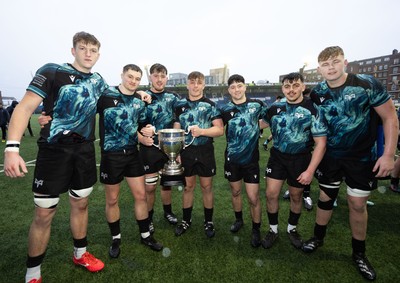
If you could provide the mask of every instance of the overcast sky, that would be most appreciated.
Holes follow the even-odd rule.
[[[167,66],[169,73],[187,73],[196,70],[208,75],[210,69],[222,67],[226,63],[231,74],[238,73],[243,75],[247,82],[262,80],[277,82],[280,74],[296,71],[307,61],[307,69],[316,68],[318,53],[327,46],[340,45],[349,61],[391,54],[393,49],[400,49],[399,23],[400,1],[396,0],[255,0],[202,0],[198,1],[182,0],[97,0],[93,1],[77,0],[62,1],[52,0],[15,0],[0,2],[0,86],[3,96],[22,98],[26,88],[37,69],[48,62],[61,63],[74,61],[70,51],[73,35],[80,30],[94,34],[101,42],[101,56],[93,71],[99,72],[111,86],[119,83],[122,66],[133,62],[144,70],[144,66],[158,62]],[[141,84],[146,84],[148,80],[144,77]]]

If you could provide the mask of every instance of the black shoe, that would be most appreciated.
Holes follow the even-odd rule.
[[[296,248],[299,249],[303,246],[303,242],[299,233],[298,233],[296,228],[293,229],[289,231],[291,232],[288,232],[288,235],[292,245]]]
[[[372,281],[376,279],[376,275],[375,271],[364,253],[353,253],[352,258],[362,276],[366,279]]]
[[[150,234],[154,234],[155,231],[154,224],[152,221],[149,223],[149,230]]]
[[[239,231],[242,227],[244,223],[242,219],[236,219],[234,223],[231,225],[230,230],[233,233],[235,233]]]
[[[187,222],[183,220],[182,221],[178,226],[177,226],[175,230],[175,234],[176,236],[180,236],[184,233],[185,233],[188,228],[190,227],[191,223],[191,221]]]
[[[260,230],[254,229],[252,229],[252,235],[251,242],[251,246],[255,248],[259,247],[261,244],[261,237]]]
[[[261,242],[262,246],[266,249],[271,248],[273,244],[276,240],[278,237],[278,233],[273,232],[271,228],[268,233],[267,233],[265,237]]]
[[[163,249],[163,245],[162,244],[157,242],[151,235],[146,238],[142,238],[141,236],[141,243],[151,248],[152,250],[157,251],[161,251]]]
[[[168,224],[175,225],[176,225],[178,220],[177,219],[177,218],[175,214],[171,212],[164,212],[164,218],[170,223]]]
[[[323,240],[320,240],[315,237],[312,237],[312,238],[303,243],[302,247],[300,248],[304,251],[302,252],[309,253],[314,252],[318,247],[323,246]]]
[[[120,247],[121,239],[114,239],[112,242],[112,244],[109,249],[109,254],[111,258],[118,258],[120,254]]]
[[[205,233],[208,238],[211,238],[215,236],[215,230],[213,222],[205,222],[204,225],[204,229]]]

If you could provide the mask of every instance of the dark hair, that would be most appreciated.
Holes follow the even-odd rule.
[[[196,71],[191,72],[188,76],[188,80],[193,80],[198,79],[203,81],[205,80],[205,76],[200,72]]]
[[[231,75],[228,80],[228,86],[229,86],[233,83],[235,82],[240,83],[241,83],[245,84],[245,80],[244,77],[238,74],[233,74],[235,75]]]
[[[303,75],[297,72],[293,72],[288,74],[283,77],[281,83],[282,81],[282,85],[287,79],[290,83],[291,82],[299,80],[302,82],[304,82],[304,80]]]
[[[97,38],[93,35],[89,33],[85,32],[82,31],[75,34],[73,38],[73,47],[75,48],[78,43],[82,41],[83,42],[86,44],[90,43],[91,44],[98,46],[99,49],[101,45]]]
[[[158,63],[153,64],[150,68],[150,74],[157,73],[163,73],[168,74],[167,68],[163,65]]]
[[[134,64],[128,64],[124,66],[123,69],[123,73],[124,73],[130,70],[136,71],[140,73],[142,75],[143,73],[140,67]]]

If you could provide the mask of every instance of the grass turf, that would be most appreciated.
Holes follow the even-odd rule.
[[[155,238],[164,244],[165,249],[161,252],[155,252],[140,244],[140,238],[133,212],[134,202],[125,182],[122,186],[120,200],[122,237],[121,254],[118,259],[109,259],[108,252],[110,241],[110,233],[105,217],[105,200],[104,191],[101,184],[97,183],[90,198],[88,235],[89,245],[88,250],[106,263],[104,271],[93,274],[80,267],[74,266],[72,262],[72,241],[69,225],[69,207],[67,194],[62,195],[56,216],[53,220],[51,238],[42,267],[43,282],[184,282],[363,282],[351,260],[351,235],[348,222],[348,210],[343,185],[338,200],[339,205],[335,210],[328,229],[325,245],[312,254],[305,254],[291,246],[285,231],[289,209],[289,202],[280,198],[279,229],[280,235],[275,245],[270,249],[266,250],[261,247],[256,249],[250,246],[251,222],[248,204],[244,202],[244,227],[236,234],[232,234],[229,229],[234,220],[234,214],[232,210],[229,186],[223,175],[223,154],[225,146],[225,136],[215,140],[215,149],[217,161],[217,174],[214,179],[215,206],[214,211],[214,221],[217,235],[211,239],[206,238],[203,228],[203,209],[200,189],[196,187],[192,227],[181,237],[174,236],[174,228],[164,220],[159,192],[156,200],[154,220],[156,230]],[[31,186],[34,167],[29,166],[29,172],[25,178],[11,179],[0,173],[1,210],[0,217],[0,271],[0,282],[22,282],[25,275],[25,265],[27,249],[27,237],[34,207],[32,199]],[[400,195],[387,190],[385,193],[373,192],[371,199],[376,205],[369,208],[369,223],[367,241],[367,254],[377,273],[377,282],[395,282],[400,280],[397,262],[399,254],[400,231],[399,222]],[[298,229],[304,239],[308,239],[312,234],[315,217],[315,209],[310,212],[303,210]],[[36,139],[28,135],[23,138],[21,146],[21,156],[27,161],[34,160],[36,155]],[[260,190],[263,210],[262,225],[262,236],[266,234],[268,230],[265,201],[265,185],[262,179]],[[173,196],[173,211],[181,218],[181,202],[182,192],[174,187]],[[262,177],[269,152],[262,149],[262,143],[269,134],[266,129],[260,143],[261,158],[260,163]],[[312,185],[311,195],[315,206],[318,196],[318,187],[315,181]],[[39,131],[35,115],[32,119],[32,125],[37,136]],[[380,186],[388,186],[388,181],[380,181]],[[0,150],[6,145],[2,142]],[[4,162],[0,156],[0,164]]]

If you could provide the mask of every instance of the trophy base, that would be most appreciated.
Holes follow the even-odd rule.
[[[176,186],[185,186],[186,184],[185,178],[182,174],[180,175],[167,175],[163,173],[162,172],[160,182],[161,186],[169,187]]]
[[[170,176],[174,176],[183,175],[184,171],[184,169],[181,165],[177,163],[175,164],[171,164],[167,163],[161,171],[162,176],[163,175]]]

